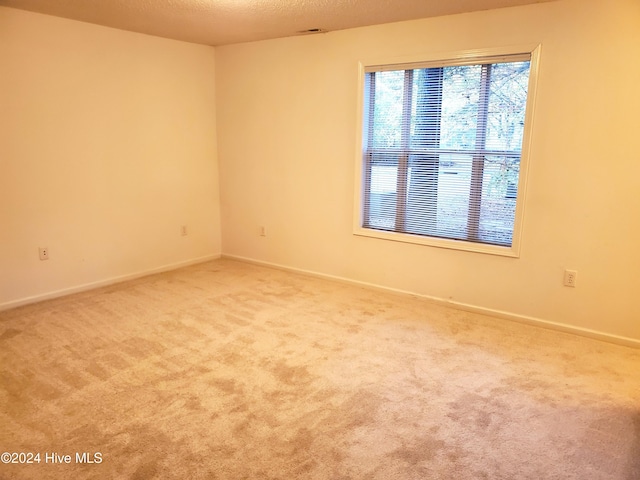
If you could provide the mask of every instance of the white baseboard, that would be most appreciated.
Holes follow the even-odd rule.
[[[474,313],[486,315],[534,326],[572,334],[629,347],[640,349],[640,340],[606,333],[598,331],[513,313],[463,303],[437,297],[429,296],[369,283],[312,271],[290,267],[278,264],[256,260],[240,256],[223,254],[222,258],[230,259],[315,277],[387,292],[424,300],[457,309]]]
[[[14,300],[0,304],[0,311],[6,310],[29,304],[73,294],[130,280],[158,273],[160,273],[220,258],[220,255],[210,255],[197,258],[165,265],[146,270],[105,279],[58,290]]]

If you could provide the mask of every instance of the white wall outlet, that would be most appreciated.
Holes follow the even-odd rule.
[[[564,275],[564,283],[563,281],[564,286],[571,287],[576,287],[577,275],[577,271],[573,270],[565,270]]]
[[[184,236],[188,235],[187,225],[182,225],[180,231],[182,236]]]
[[[39,256],[40,260],[48,260],[49,258],[49,249],[46,247],[40,247],[39,250]]]

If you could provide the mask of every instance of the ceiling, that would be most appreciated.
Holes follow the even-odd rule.
[[[329,31],[429,17],[537,3],[554,0],[0,0],[0,5],[72,19],[152,35],[212,46],[291,36],[313,29]]]

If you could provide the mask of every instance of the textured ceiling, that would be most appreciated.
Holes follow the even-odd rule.
[[[207,45],[221,45],[296,35],[302,31],[319,28],[328,31],[428,17],[543,2],[552,0],[0,0],[0,5],[58,16],[111,27]]]

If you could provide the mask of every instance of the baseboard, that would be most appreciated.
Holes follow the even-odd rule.
[[[352,285],[420,299],[456,309],[499,318],[529,325],[590,338],[619,345],[640,349],[640,340],[606,333],[598,331],[513,313],[449,300],[441,298],[383,286],[342,277],[287,266],[234,255],[222,254],[222,258],[234,260],[310,276],[339,282]]]
[[[176,269],[221,258],[221,254],[204,256],[185,261],[168,264],[158,267],[129,274],[122,275],[58,290],[23,298],[16,300],[0,304],[0,311],[7,310],[21,306],[85,291],[143,277]]]

